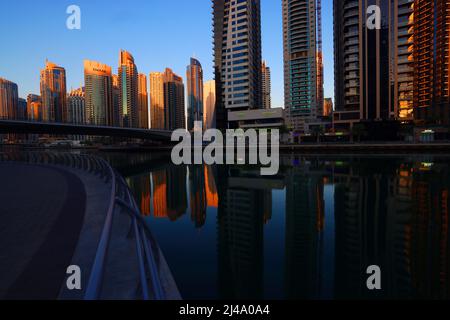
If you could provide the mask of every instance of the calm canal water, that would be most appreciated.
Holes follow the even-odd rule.
[[[128,154],[103,154],[126,178],[137,199],[143,213],[162,249],[184,298],[294,299],[397,298],[449,298],[450,280],[449,193],[450,188],[449,157],[441,156],[282,156],[282,169],[276,177],[261,177],[258,168],[218,166],[172,166],[168,155]],[[366,268],[371,265],[379,265],[382,271],[382,291],[374,292],[368,291]]]

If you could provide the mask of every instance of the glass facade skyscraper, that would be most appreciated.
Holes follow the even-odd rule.
[[[85,87],[79,88],[71,91],[68,96],[68,123],[77,124],[85,124],[86,122],[85,96]]]
[[[167,68],[164,73],[164,108],[165,130],[171,130],[182,129],[186,128],[185,109],[185,91],[184,87],[183,80],[180,76],[176,75],[171,69]]]
[[[53,122],[66,122],[67,118],[66,83],[66,73],[64,68],[60,67],[53,63],[47,61],[45,67],[40,74],[40,84],[43,114],[43,120]]]
[[[28,120],[33,121],[42,121],[42,107],[41,98],[39,95],[29,94],[27,97],[27,116]]]
[[[414,0],[399,0],[395,1],[391,1],[391,10],[392,14],[391,21],[391,31],[390,38],[393,45],[391,48],[391,61],[395,62],[391,65],[391,92],[390,96],[391,106],[391,112],[393,112],[394,116],[401,120],[411,120],[413,117],[413,93],[414,87],[413,83],[414,65],[413,58],[414,28],[413,24],[414,20],[413,10],[414,6]]]
[[[204,103],[204,126],[203,124],[205,130],[212,129],[216,129],[216,109],[215,111],[216,103],[216,86],[214,80],[211,80],[204,83],[204,87],[203,91],[204,97],[203,99]]]
[[[435,123],[450,124],[450,32],[450,2],[447,0],[437,0],[431,1],[415,0],[414,5],[414,89],[414,95],[415,115],[416,119]]]
[[[138,71],[133,57],[129,52],[122,50],[120,53],[118,74],[119,78],[120,96],[120,124],[122,127],[139,128],[138,103]]]
[[[18,101],[19,97],[18,96],[18,85],[6,79],[0,78],[0,119],[17,119]]]
[[[20,98],[18,100],[18,106],[16,118],[19,120],[27,120],[27,103],[26,99]]]
[[[111,67],[97,62],[85,60],[84,64],[85,80],[86,120],[88,124],[101,125],[103,126],[108,125],[113,125],[112,120],[113,107],[112,84],[112,80]]]
[[[261,68],[262,76],[262,93],[263,99],[262,97],[263,105],[263,109],[270,109],[271,107],[271,73],[270,69],[267,65],[266,61],[263,61],[262,64]]]
[[[406,0],[391,0],[387,1],[365,0],[350,0],[340,1],[334,0],[335,52],[335,104],[334,125],[337,130],[352,128],[355,123],[363,121],[412,120],[413,61],[412,46],[415,37],[413,30],[412,1]],[[373,5],[379,5],[381,10],[381,29],[371,28],[367,23],[373,14],[367,13],[368,8]]]
[[[149,74],[150,84],[150,102],[151,124],[151,129],[164,129],[165,125],[164,106],[164,74],[160,72],[153,72]]]
[[[193,58],[191,58],[190,64],[187,68],[187,74],[186,72],[187,82],[187,87],[188,107],[187,111],[188,115],[188,123],[187,128],[190,132],[194,130],[194,122],[199,121],[203,121],[204,104],[203,99],[203,70],[201,65],[199,61]]]
[[[239,126],[237,123],[228,123],[228,113],[246,110],[262,108],[261,54],[261,7],[260,0],[213,0],[214,55],[215,59],[215,65],[217,128],[222,129]]]
[[[139,128],[146,129],[150,128],[149,127],[148,110],[148,99],[147,82],[147,78],[145,74],[139,74],[138,77],[138,99],[139,121]]]
[[[120,126],[120,121],[121,117],[120,110],[120,92],[119,79],[118,75],[113,74],[112,77],[112,112],[110,115],[110,121],[112,125],[116,127]]]
[[[321,0],[283,0],[283,28],[284,50],[285,103],[288,126],[293,130],[299,132],[308,132],[307,123],[315,120],[322,115],[323,105],[323,70],[321,46],[320,26],[321,16]]]

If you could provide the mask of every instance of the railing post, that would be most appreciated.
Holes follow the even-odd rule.
[[[88,284],[85,295],[85,300],[95,300],[99,298],[104,272],[105,264],[109,243],[111,233],[114,209],[115,209],[116,179],[113,169],[109,165],[109,169],[112,178],[111,183],[112,184],[111,191],[111,196],[108,210],[104,227],[102,233],[100,241],[98,247],[97,252],[91,272]]]

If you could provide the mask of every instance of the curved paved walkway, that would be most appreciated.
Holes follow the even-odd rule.
[[[0,163],[0,299],[56,299],[66,276],[66,269],[70,264],[77,245],[84,219],[86,204],[86,196],[85,187],[78,177],[73,174],[57,168],[23,164]]]

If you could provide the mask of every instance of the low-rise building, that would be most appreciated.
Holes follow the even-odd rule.
[[[238,127],[244,129],[254,128],[255,129],[280,129],[284,127],[285,123],[285,114],[283,108],[273,108],[271,109],[259,109],[249,110],[230,112],[228,114],[228,119],[230,123],[234,123]]]

